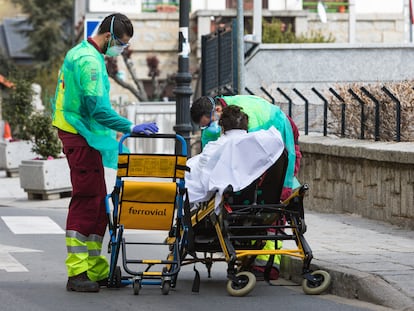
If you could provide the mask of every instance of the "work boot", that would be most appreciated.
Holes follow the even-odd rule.
[[[81,274],[71,277],[68,278],[68,281],[66,287],[67,291],[86,292],[98,292],[99,290],[99,286],[97,282],[91,281],[88,277],[86,272],[81,273]]]

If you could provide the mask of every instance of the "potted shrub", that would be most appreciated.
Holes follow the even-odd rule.
[[[33,146],[32,150],[40,156],[32,160],[23,160],[19,168],[20,185],[28,194],[28,199],[57,199],[63,196],[70,195],[71,191],[70,172],[66,158],[61,153],[62,147],[55,128],[52,125],[52,119],[50,113],[46,112],[42,113],[36,113],[31,116],[27,131],[31,136]]]
[[[33,158],[37,155],[32,150],[32,144],[28,137],[30,136],[27,132],[27,124],[29,120],[28,116],[32,115],[33,109],[32,103],[33,95],[31,81],[22,77],[13,78],[13,86],[9,91],[8,95],[3,99],[2,106],[2,119],[6,121],[10,124],[12,135],[12,139],[9,141],[0,141],[0,169],[5,169],[8,177],[16,176],[18,173],[18,167],[22,160]]]

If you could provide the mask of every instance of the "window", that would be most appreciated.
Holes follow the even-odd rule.
[[[167,5],[179,7],[179,0],[142,0],[142,12],[156,12],[157,10],[157,6],[162,4]]]
[[[238,0],[226,0],[226,8],[231,9],[236,9]],[[244,10],[252,10],[253,8],[253,0],[245,0],[244,3]],[[268,7],[268,0],[262,0],[262,7],[263,9],[267,9]]]

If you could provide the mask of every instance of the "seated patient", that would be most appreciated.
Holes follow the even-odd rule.
[[[202,152],[188,160],[187,164],[190,168],[190,172],[186,172],[185,179],[187,189],[190,202],[192,203],[208,201],[215,194],[215,199],[216,213],[223,192],[228,185],[232,185],[234,191],[238,191],[246,187],[263,174],[267,169],[273,165],[283,152],[284,148],[284,143],[279,131],[272,127],[267,130],[261,130],[247,133],[248,117],[239,106],[232,106],[224,107],[219,123],[224,133],[218,140],[209,142],[204,148]]]

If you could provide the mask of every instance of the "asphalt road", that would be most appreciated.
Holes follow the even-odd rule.
[[[138,296],[133,295],[131,287],[119,289],[103,289],[98,293],[84,293],[66,292],[65,287],[67,279],[65,265],[66,248],[64,244],[65,209],[45,208],[36,209],[28,208],[15,208],[0,206],[0,311],[17,310],[21,311],[74,310],[78,311],[85,310],[195,310],[199,311],[224,310],[334,310],[338,311],[359,310],[391,310],[382,307],[355,300],[349,300],[330,295],[310,296],[304,294],[301,288],[283,279],[278,281],[275,286],[270,286],[263,282],[258,282],[254,290],[246,297],[230,297],[226,291],[225,264],[214,264],[212,271],[212,278],[207,278],[206,269],[201,265],[197,265],[201,275],[200,293],[191,293],[193,275],[192,266],[185,266],[180,273],[177,285],[168,295],[162,295],[158,286],[144,286]],[[164,235],[157,232],[145,232],[143,233],[127,233],[127,238],[162,239]],[[147,247],[141,253],[166,256],[163,249]],[[103,243],[106,247],[107,240]]]

